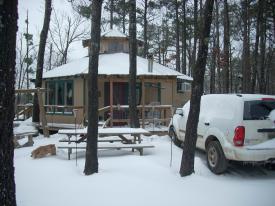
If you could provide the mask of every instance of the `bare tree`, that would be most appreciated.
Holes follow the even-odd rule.
[[[17,21],[18,17],[17,8],[18,0],[2,0],[0,3],[0,73],[0,141],[0,201],[1,205],[16,206],[15,186],[14,175],[14,161],[13,163],[14,156],[13,133],[14,104],[14,95],[15,75],[16,53],[16,43]]]
[[[45,50],[49,27],[51,14],[52,8],[52,0],[45,0],[45,6],[44,21],[42,30],[40,34],[40,41],[39,46],[37,63],[36,74],[35,87],[41,87],[42,85],[42,79],[44,64],[44,56]],[[33,122],[39,122],[39,110],[38,99],[37,94],[34,95],[33,106]]]
[[[129,14],[130,21],[129,26],[129,59],[130,63],[129,74],[129,112],[130,126],[133,127],[140,127],[139,122],[137,114],[136,92],[136,77],[137,63],[136,59],[137,53],[136,29],[136,1],[134,0],[129,0],[129,7],[130,5]]]
[[[50,30],[50,34],[51,40],[55,48],[56,53],[59,58],[58,60],[57,58],[56,66],[62,65],[67,63],[69,50],[70,47],[73,42],[81,40],[87,37],[88,37],[88,31],[84,24],[86,20],[78,14],[76,13],[72,16],[65,13],[63,13],[60,15],[54,10],[53,20],[52,25]]]
[[[195,65],[194,70],[194,77],[193,75],[194,80],[192,83],[192,90],[190,104],[190,109],[187,122],[185,138],[180,170],[180,176],[188,176],[194,172],[194,162],[195,150],[197,138],[197,127],[199,118],[200,108],[201,95],[203,94],[204,78],[207,57],[208,49],[208,45],[210,33],[212,19],[212,15],[214,0],[206,0],[205,4],[204,15],[203,23],[200,32],[200,42],[198,54],[198,58]]]
[[[16,51],[18,64],[16,65],[18,65],[16,71],[17,88],[20,89],[21,87],[21,82],[23,78],[24,62],[25,55],[23,53],[23,37],[21,33],[20,36],[19,40],[20,44],[17,47]],[[17,76],[18,75],[20,76]]]
[[[86,156],[84,174],[86,175],[90,175],[98,172],[98,158],[97,154],[98,132],[98,64],[100,44],[100,30],[101,14],[102,0],[98,0],[96,1],[92,1],[91,8],[91,16],[92,14],[91,23],[91,42],[89,54],[89,62],[88,85],[88,128],[87,137]]]

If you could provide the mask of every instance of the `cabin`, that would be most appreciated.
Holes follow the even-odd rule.
[[[190,96],[190,84],[192,78],[155,62],[151,58],[147,59],[137,56],[137,83],[136,87],[137,95],[138,114],[140,119],[141,126],[144,127],[153,122],[164,126],[168,124],[174,107],[179,107],[189,100]],[[110,126],[120,125],[124,125],[128,123],[128,93],[129,71],[129,40],[126,35],[118,31],[111,30],[101,34],[101,39],[98,72],[99,119],[104,121],[111,116]],[[84,57],[53,69],[43,73],[43,86],[46,90],[44,97],[46,112],[46,118],[49,125],[61,127],[71,124],[83,125],[87,121],[88,101],[88,84],[87,80],[89,57]],[[90,40],[83,40],[83,46],[89,48],[90,44]],[[138,45],[142,47],[142,41],[138,40]]]

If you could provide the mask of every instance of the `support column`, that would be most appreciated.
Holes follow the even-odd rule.
[[[142,128],[145,128],[145,106],[144,108],[145,104],[145,83],[143,78],[141,79],[142,87]]]
[[[111,76],[110,78],[110,113],[111,117],[110,124],[112,128],[113,126],[113,80]]]
[[[43,101],[42,94],[39,87],[38,89],[37,87],[37,93],[39,106],[40,114],[40,118],[42,126],[44,136],[47,137],[49,137],[49,132],[46,118],[44,106]]]

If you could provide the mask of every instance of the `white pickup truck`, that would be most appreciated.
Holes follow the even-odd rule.
[[[213,94],[202,96],[197,134],[197,140],[196,147],[206,151],[207,163],[211,171],[217,174],[223,173],[227,168],[229,160],[249,162],[263,162],[275,160],[275,126],[274,117],[270,114],[275,114],[275,96],[267,95],[245,94]],[[187,102],[183,107],[177,109],[169,125],[169,135],[177,146],[184,143],[187,119],[189,114],[190,102]]]

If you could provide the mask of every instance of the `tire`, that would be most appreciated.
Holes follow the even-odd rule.
[[[221,146],[219,142],[217,141],[212,141],[207,145],[206,152],[207,160],[207,164],[209,168],[213,173],[217,174],[221,174],[225,172],[227,168],[228,164],[228,161],[225,156]]]
[[[174,127],[170,127],[169,131],[169,135],[172,140],[176,146],[181,147],[182,147],[182,141],[179,140],[173,128]]]

